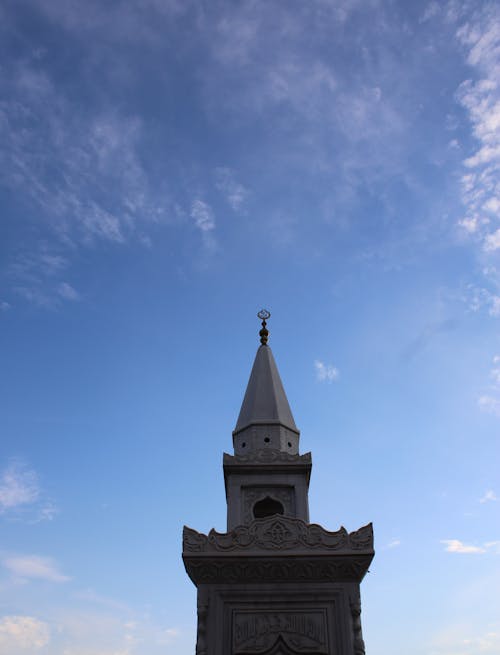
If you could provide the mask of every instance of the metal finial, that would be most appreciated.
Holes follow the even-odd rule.
[[[267,345],[268,338],[269,332],[266,327],[266,320],[270,318],[271,314],[268,310],[264,309],[258,312],[257,317],[262,320],[262,328],[259,333],[261,345]]]

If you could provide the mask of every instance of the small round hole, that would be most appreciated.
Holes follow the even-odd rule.
[[[241,446],[243,447],[241,448],[245,448],[246,446],[246,442],[242,442]]]
[[[265,443],[269,443],[270,442],[270,438],[269,437],[265,437],[264,440]]]
[[[291,448],[292,446],[291,442],[288,442],[288,447]]]

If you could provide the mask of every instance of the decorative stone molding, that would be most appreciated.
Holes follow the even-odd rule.
[[[352,622],[354,649],[354,655],[365,655],[365,644],[362,635],[361,616],[361,601],[358,589],[358,594],[349,596],[349,600]]]
[[[271,448],[266,448],[243,455],[230,455],[224,452],[223,459],[224,466],[229,465],[262,464],[273,464],[280,463],[301,464],[307,466],[311,464],[311,453],[306,453],[302,455],[292,454]]]
[[[207,640],[206,635],[209,600],[206,589],[200,589],[198,592],[197,608],[198,618],[197,637],[196,646],[196,655],[207,655]]]
[[[327,630],[327,618],[325,609],[295,611],[287,609],[277,609],[261,611],[235,611],[233,615],[232,648],[233,655],[245,655],[266,653],[280,640],[292,649],[294,653],[313,653],[317,655],[328,655]]]
[[[237,551],[249,551],[292,550],[307,551],[322,550],[327,552],[334,551],[373,551],[373,531],[371,523],[349,534],[343,526],[336,532],[329,532],[317,524],[306,524],[303,520],[276,515],[262,519],[256,519],[248,525],[242,525],[227,533],[220,533],[212,529],[207,536],[188,527],[184,527],[183,538],[183,546],[184,552],[196,552],[201,553]]]
[[[244,556],[216,559],[184,556],[184,562],[187,573],[195,584],[221,583],[243,583],[290,582],[295,581],[304,582],[359,582],[364,576],[372,559],[373,554],[361,554],[356,556],[352,555],[333,555],[311,560],[310,558],[293,556],[281,557],[276,560],[248,558]]]

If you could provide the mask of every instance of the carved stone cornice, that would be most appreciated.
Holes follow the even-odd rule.
[[[223,454],[223,463],[224,467],[231,466],[242,466],[260,464],[266,465],[289,464],[303,466],[311,466],[312,460],[310,452],[302,455],[292,454],[275,449],[270,448],[266,448],[243,455],[230,455],[226,453]]]
[[[335,532],[328,531],[316,524],[308,524],[299,519],[275,515],[267,518],[254,520],[248,525],[239,526],[226,534],[211,530],[207,536],[185,526],[183,534],[183,559],[189,575],[194,582],[225,581],[230,582],[268,580],[362,580],[373,557],[373,532],[371,523],[349,534],[343,527]]]
[[[231,584],[246,583],[285,582],[360,582],[368,569],[374,554],[360,554],[356,555],[341,555],[318,557],[293,556],[274,558],[251,558],[233,557],[215,558],[183,556],[185,568],[189,576],[195,585],[212,583],[227,583]]]
[[[241,525],[226,533],[220,533],[213,529],[206,535],[184,526],[183,539],[183,552],[196,552],[211,553],[235,551],[242,551],[256,553],[263,551],[290,550],[310,552],[317,550],[345,552],[373,551],[373,531],[371,523],[349,534],[343,526],[338,531],[332,532],[326,530],[318,524],[308,524],[299,519],[275,515],[261,519],[255,519],[248,525]]]

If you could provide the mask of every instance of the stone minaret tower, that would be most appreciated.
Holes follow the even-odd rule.
[[[361,655],[365,653],[360,620],[360,584],[374,555],[372,524],[349,534],[344,528],[332,533],[318,525],[309,523],[308,490],[311,467],[311,454],[299,455],[299,436],[268,340],[266,322],[270,313],[263,311],[258,314],[262,320],[261,339],[233,436],[234,455],[224,454],[223,464],[227,503],[227,534],[212,530],[206,536],[185,526],[183,537],[183,559],[188,574],[198,589],[198,629],[196,655]]]

